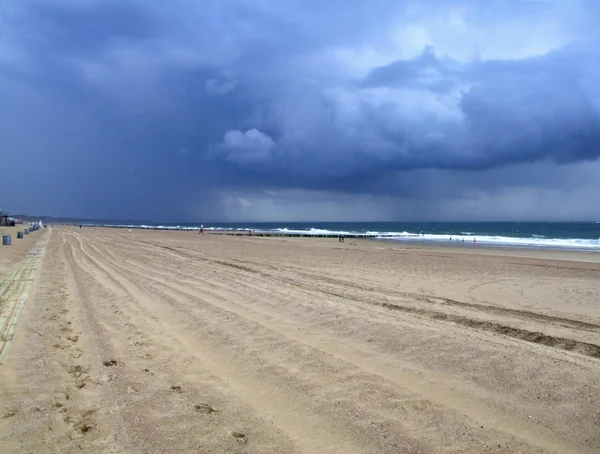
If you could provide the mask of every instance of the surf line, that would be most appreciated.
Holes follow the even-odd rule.
[[[40,263],[43,257],[48,239],[50,235],[47,232],[36,244],[22,261],[0,281],[0,365],[2,364],[12,342],[19,318],[20,313],[24,305],[28,298],[30,289],[35,277]]]

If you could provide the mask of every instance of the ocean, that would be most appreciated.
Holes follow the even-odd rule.
[[[383,240],[408,242],[449,243],[452,237],[452,245],[458,240],[459,244],[476,242],[480,245],[514,247],[589,250],[600,252],[600,222],[279,222],[261,223],[247,222],[245,223],[205,223],[204,228],[209,231],[217,230],[303,233],[314,234],[368,234]],[[147,223],[125,222],[121,223],[101,222],[94,222],[93,225],[132,228],[197,230],[201,223]]]

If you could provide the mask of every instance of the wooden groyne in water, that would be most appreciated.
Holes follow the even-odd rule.
[[[283,232],[270,232],[248,231],[205,231],[205,234],[235,236],[260,237],[289,238],[339,238],[340,234],[330,233],[317,233]],[[344,234],[344,239],[371,239],[381,237],[383,235],[367,234]]]
[[[323,233],[301,232],[277,232],[244,230],[215,230],[205,229],[203,234],[212,235],[217,235],[255,237],[292,238],[326,238],[337,239],[341,235],[338,233]],[[200,229],[196,227],[172,227],[166,226],[162,227],[125,225],[99,225],[87,224],[83,227],[96,227],[115,228],[131,230],[177,231],[183,231],[198,234]],[[395,238],[395,235],[350,233],[343,234],[345,239],[364,239],[387,238]],[[420,236],[415,234],[405,236]]]

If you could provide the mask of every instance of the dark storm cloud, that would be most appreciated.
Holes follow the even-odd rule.
[[[218,193],[294,190],[294,200],[311,191],[391,197],[412,197],[433,203],[479,190],[490,193],[508,187],[571,185],[578,179],[547,176],[600,157],[600,58],[594,20],[600,7],[587,1],[562,2],[490,1],[483,8],[478,1],[379,1],[376,7],[365,2],[269,1],[193,1],[5,0],[0,45],[0,147],[13,150],[4,162],[13,182],[32,178],[49,188],[43,196],[28,190],[9,193],[23,209],[92,216],[149,218],[194,217],[199,213],[222,214]]]
[[[388,171],[432,168],[466,170],[481,170],[521,163],[549,160],[566,164],[600,157],[600,112],[595,87],[588,84],[599,68],[600,54],[594,49],[566,49],[518,61],[490,61],[462,65],[449,59],[439,60],[429,49],[415,59],[398,62],[374,70],[356,86],[338,88],[327,93],[319,93],[322,111],[294,129],[280,128],[278,136],[272,137],[256,129],[227,132],[218,147],[222,159],[249,168],[272,169],[327,178],[351,174],[376,176]],[[304,126],[314,132],[308,137],[298,134]],[[293,115],[294,106],[290,106],[288,115]]]
[[[95,53],[102,52],[106,46],[123,40],[158,39],[165,28],[161,20],[146,11],[138,5],[116,0],[108,0],[101,3],[89,2],[25,2],[28,9],[29,37],[40,40],[40,45],[47,44],[54,48],[58,48],[65,53],[80,55],[91,52]]]

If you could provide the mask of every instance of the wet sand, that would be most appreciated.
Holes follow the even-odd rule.
[[[0,452],[130,452],[275,453],[600,452],[600,265],[594,254],[540,251],[440,248],[357,240],[248,238],[177,232],[60,228],[38,233],[46,250],[37,269],[10,348],[0,370]]]

